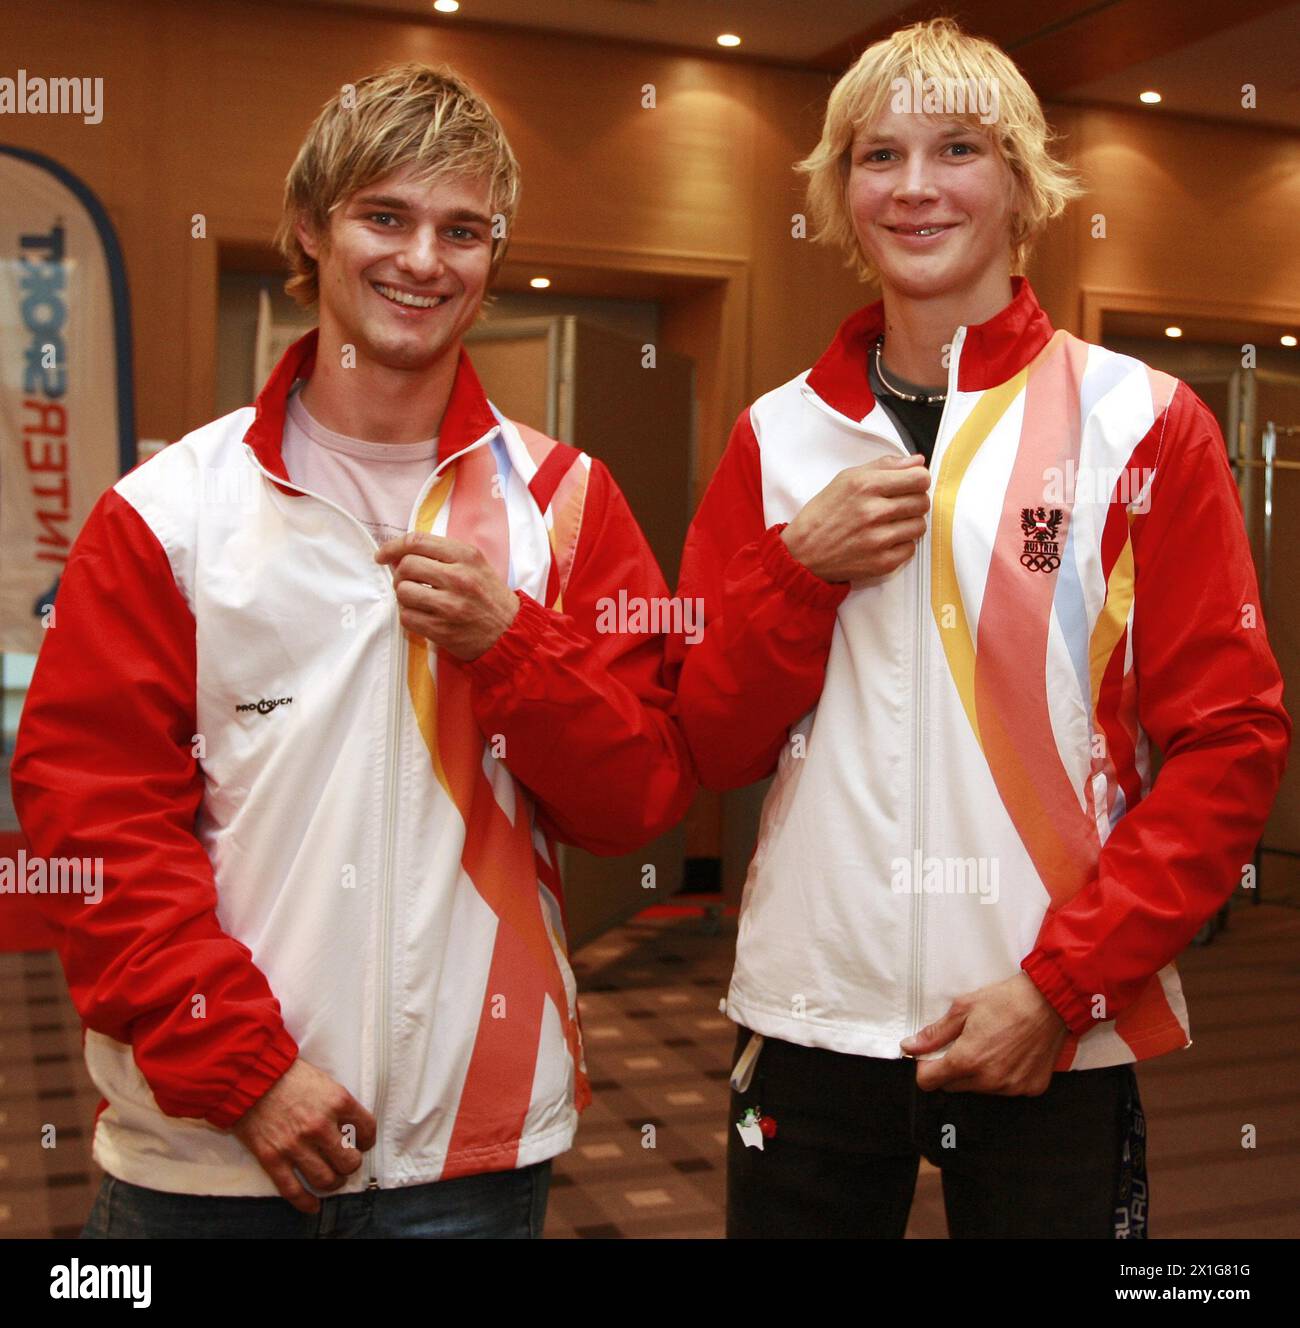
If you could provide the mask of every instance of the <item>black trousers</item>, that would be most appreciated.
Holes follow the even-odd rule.
[[[904,1236],[922,1155],[940,1170],[950,1237],[1143,1237],[1146,1233],[1145,1126],[1132,1065],[1055,1073],[1047,1092],[1034,1098],[917,1089],[916,1062],[855,1056],[765,1038],[747,1092],[731,1092],[727,1170],[727,1237],[817,1237],[900,1238]],[[772,1121],[762,1149],[745,1144],[736,1126],[751,1107]],[[752,1034],[739,1029],[733,1066]]]

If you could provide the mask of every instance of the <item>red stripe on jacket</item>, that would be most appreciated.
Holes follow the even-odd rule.
[[[104,858],[104,897],[93,905],[74,895],[27,896],[56,925],[71,996],[86,1027],[133,1047],[135,1060],[164,1113],[229,1127],[296,1059],[297,1044],[284,1027],[278,1002],[247,948],[222,930],[216,916],[217,893],[210,861],[192,831],[204,784],[192,747],[195,733],[195,625],[162,546],[136,511],[112,489],[93,508],[70,556],[24,707],[12,769],[15,806],[35,856]],[[193,997],[204,997],[205,1018],[194,1017]]]

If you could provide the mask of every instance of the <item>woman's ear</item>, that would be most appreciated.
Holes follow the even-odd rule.
[[[1008,227],[1013,238],[1013,245],[1022,228],[1023,211],[1025,206],[1024,192],[1019,178],[1013,172],[1012,177],[1008,211]]]

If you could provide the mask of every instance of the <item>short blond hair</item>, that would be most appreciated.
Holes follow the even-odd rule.
[[[487,103],[450,70],[410,61],[343,87],[323,108],[309,130],[286,179],[282,216],[274,241],[291,268],[285,289],[304,309],[313,306],[319,298],[317,262],[303,249],[294,228],[300,218],[313,234],[325,240],[332,212],[356,192],[406,165],[415,164],[417,184],[466,175],[488,180],[493,224],[490,277],[495,276],[504,258],[518,205],[520,170],[503,130]]]
[[[845,198],[852,144],[858,131],[875,120],[889,100],[896,80],[933,79],[969,87],[969,80],[997,84],[999,116],[993,126],[982,124],[975,110],[942,116],[977,128],[995,147],[1015,177],[1018,204],[1012,225],[1011,254],[1013,272],[1022,273],[1034,240],[1071,199],[1085,192],[1075,173],[1053,158],[1050,148],[1057,138],[1047,126],[1039,100],[1011,59],[992,42],[966,34],[952,19],[939,18],[907,26],[867,48],[838,82],[829,97],[820,143],[795,169],[808,176],[807,199],[814,226],[814,238],[845,251],[846,261],[865,281],[875,281],[879,275],[861,250]]]

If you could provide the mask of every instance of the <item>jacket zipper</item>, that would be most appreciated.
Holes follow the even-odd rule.
[[[924,911],[923,871],[924,771],[924,730],[927,677],[925,644],[926,636],[926,592],[929,581],[929,538],[923,538],[918,544],[915,562],[917,582],[914,652],[914,740],[912,930],[906,1036],[919,1032],[923,1002]],[[956,388],[959,355],[966,331],[965,325],[956,330],[951,349],[948,384],[931,457],[932,466],[938,454],[948,407]],[[932,501],[926,535],[931,535],[934,510]]]
[[[375,1148],[364,1158],[368,1168],[367,1191],[379,1190],[383,1170],[382,1131],[389,1067],[389,1008],[390,904],[396,841],[395,795],[399,773],[399,746],[401,731],[401,705],[407,648],[406,636],[395,613],[393,623],[395,642],[391,655],[393,663],[390,680],[390,702],[387,734],[389,765],[385,794],[385,863],[381,900],[380,970],[378,984],[380,1001],[377,1043],[379,1053],[374,1113],[376,1124]],[[446,466],[481,445],[491,437],[493,431],[438,464],[422,486],[408,515],[407,532],[411,531],[420,508],[432,486]]]
[[[923,856],[924,839],[922,831],[924,813],[923,760],[925,705],[925,599],[928,582],[928,540],[919,540],[914,564],[917,582],[914,619],[913,666],[914,722],[913,741],[912,828],[912,886],[911,927],[906,1015],[906,1036],[919,1032],[918,1022],[923,1004],[922,966],[924,927]],[[931,458],[931,469],[938,454],[949,402],[956,388],[959,355],[967,329],[961,325],[954,334],[948,370],[948,385]],[[901,440],[889,439],[865,429],[862,422],[853,420],[834,409],[805,384],[804,396],[835,418],[870,436],[897,443],[908,454]],[[933,520],[933,505],[929,516]],[[927,524],[927,536],[932,528]]]
[[[406,655],[406,639],[395,613],[391,657],[389,711],[386,738],[389,760],[385,791],[385,860],[381,899],[380,942],[380,970],[377,985],[379,1004],[377,1039],[378,1058],[375,1102],[373,1113],[376,1124],[375,1146],[365,1159],[369,1167],[367,1190],[377,1190],[383,1167],[382,1147],[383,1109],[387,1083],[389,1051],[387,1034],[389,1019],[389,996],[388,987],[390,920],[389,911],[396,831],[395,793],[399,773],[400,703],[402,673]],[[424,489],[408,521],[409,532]]]
[[[366,1190],[378,1190],[383,1169],[382,1134],[389,1060],[388,1029],[389,1007],[388,975],[389,965],[390,900],[396,835],[395,794],[399,770],[400,707],[407,642],[398,615],[394,611],[391,657],[389,711],[386,735],[389,757],[385,794],[385,861],[381,892],[380,969],[377,984],[379,995],[379,1018],[377,1034],[378,1059],[375,1100],[372,1113],[376,1123],[375,1146],[362,1157],[367,1177]],[[480,438],[438,464],[423,484],[408,515],[407,532],[411,531],[420,508],[433,484],[449,464],[488,442],[500,426],[495,426]],[[373,538],[360,521],[332,500],[269,473],[249,446],[249,455],[261,473],[273,482],[325,503],[343,514],[361,530],[368,544],[374,546]]]
[[[924,695],[926,677],[924,665],[924,598],[927,579],[924,568],[926,557],[924,541],[918,543],[916,562],[917,596],[915,624],[913,689],[915,722],[914,749],[912,889],[912,942],[909,972],[910,979],[905,1035],[912,1035],[919,1031],[918,1023],[922,1000],[921,968],[923,956],[924,914],[923,871],[923,835],[924,795],[923,791]]]

